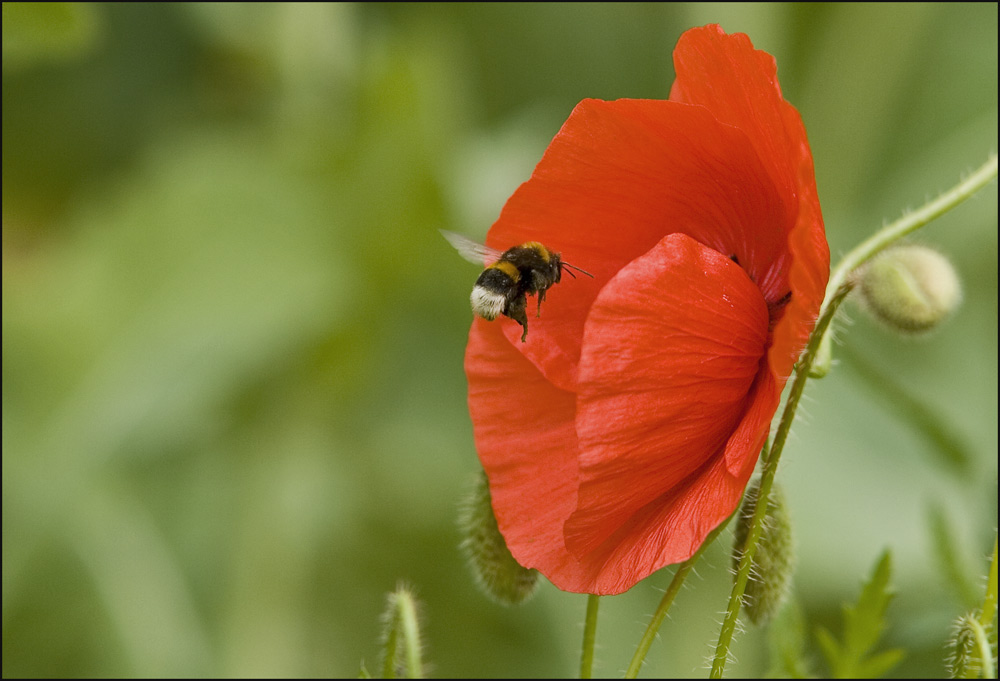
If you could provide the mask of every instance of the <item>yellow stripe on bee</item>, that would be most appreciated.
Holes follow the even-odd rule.
[[[501,260],[490,267],[498,269],[508,275],[515,283],[519,281],[520,277],[520,273],[517,267],[509,261]]]
[[[536,251],[543,259],[546,263],[550,261],[550,251],[542,243],[532,241],[522,244],[522,247],[529,248]]]

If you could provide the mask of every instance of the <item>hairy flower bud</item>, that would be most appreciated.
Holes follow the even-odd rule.
[[[515,605],[521,603],[533,594],[537,585],[538,574],[536,570],[523,567],[515,560],[498,528],[492,505],[488,482],[485,472],[480,472],[474,488],[460,508],[459,523],[463,538],[462,547],[478,583],[485,593],[493,599],[505,605]]]
[[[957,308],[961,298],[960,282],[951,264],[943,255],[928,247],[910,244],[891,248],[861,268],[859,272],[859,289],[866,306],[875,317],[894,329],[906,333],[920,333],[933,328]]]
[[[992,648],[987,635],[977,617],[978,613],[970,613],[959,618],[955,623],[950,644],[951,649],[948,661],[948,670],[951,678],[980,678],[985,670],[991,666],[990,661],[983,658],[987,655],[992,656]]]
[[[382,668],[383,678],[394,678],[398,677],[423,678],[422,649],[419,608],[417,600],[411,590],[401,583],[395,591],[389,594],[383,616],[382,643]],[[367,672],[362,668],[362,674]]]
[[[794,552],[790,521],[781,491],[775,484],[769,495],[761,534],[756,547],[744,598],[745,610],[753,624],[764,624],[780,609],[788,593],[794,568]],[[759,493],[759,479],[747,491],[736,525],[732,558],[734,570],[738,565],[756,509]]]

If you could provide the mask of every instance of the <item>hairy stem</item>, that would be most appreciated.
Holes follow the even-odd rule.
[[[821,314],[830,303],[834,292],[839,289],[852,271],[896,241],[944,214],[969,198],[996,178],[998,171],[998,158],[993,154],[983,165],[954,187],[915,211],[908,213],[884,228],[860,244],[844,257],[832,273],[826,291],[826,298]]]
[[[636,679],[644,660],[656,637],[658,631],[673,601],[686,577],[703,553],[714,541],[725,528],[735,514],[735,512],[709,534],[696,553],[686,561],[679,565],[669,586],[648,625],[639,643],[627,670],[624,679]]]
[[[993,154],[987,162],[963,181],[934,200],[885,227],[847,254],[832,273],[818,320],[805,350],[796,366],[795,377],[770,450],[765,456],[757,507],[741,555],[736,578],[721,629],[711,672],[711,678],[722,678],[754,555],[760,537],[769,494],[784,445],[806,382],[824,336],[838,308],[853,287],[849,275],[859,266],[899,239],[928,223],[961,203],[997,177],[998,167],[997,156]]]
[[[721,678],[725,665],[754,556],[761,533],[769,495],[777,468],[778,462],[814,359],[818,351],[822,337],[840,304],[851,290],[850,284],[845,282],[836,293],[815,327],[805,351],[796,368],[795,378],[771,448],[765,457],[765,463],[761,479],[757,504],[744,547],[740,555],[736,578],[720,633],[710,678]]]
[[[592,594],[588,595],[584,634],[582,649],[580,679],[592,679],[593,660],[596,635],[599,601],[599,596]]]

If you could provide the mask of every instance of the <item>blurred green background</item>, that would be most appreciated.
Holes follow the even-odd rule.
[[[580,98],[667,98],[673,77],[671,50],[685,28],[716,22],[776,56],[784,95],[799,108],[809,131],[833,261],[879,227],[952,185],[997,149],[997,4],[266,4],[3,5],[3,676],[355,676],[362,661],[375,672],[383,596],[402,579],[422,600],[430,672],[443,677],[576,675],[585,600],[544,583],[535,599],[515,610],[495,605],[476,591],[457,546],[456,506],[477,470],[461,369],[475,268],[457,257],[437,228],[482,236]],[[853,599],[883,548],[893,551],[895,589],[884,644],[909,650],[894,676],[939,677],[951,620],[980,598],[997,512],[997,184],[917,234],[952,257],[965,283],[964,306],[944,328],[922,340],[899,340],[847,305],[836,371],[810,386],[779,474],[794,518],[799,550],[794,602],[809,624],[840,631],[840,603]],[[644,670],[646,676],[704,675],[730,588],[726,539],[710,550],[676,603]],[[668,568],[601,606],[596,674],[620,675],[671,575]],[[749,627],[735,642],[731,676],[760,675],[769,671],[767,631]],[[826,671],[811,641],[812,672]]]

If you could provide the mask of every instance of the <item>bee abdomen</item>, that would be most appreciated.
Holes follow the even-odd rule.
[[[484,270],[477,280],[470,298],[472,309],[474,313],[488,320],[492,320],[506,311],[509,302],[516,294],[520,273],[516,268],[505,262],[500,262]]]

